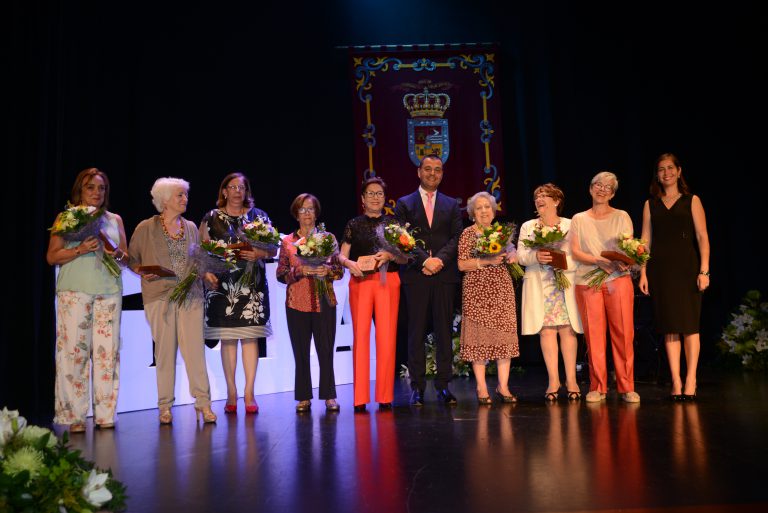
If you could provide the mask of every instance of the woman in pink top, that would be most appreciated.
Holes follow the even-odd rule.
[[[579,264],[576,273],[575,292],[588,349],[590,380],[590,391],[586,397],[586,402],[599,402],[605,399],[607,391],[606,342],[606,324],[609,329],[618,391],[625,402],[640,402],[640,397],[634,390],[634,352],[633,345],[634,333],[633,312],[634,290],[627,265],[601,256],[603,251],[616,249],[616,239],[622,234],[633,234],[632,222],[627,212],[613,208],[609,203],[614,196],[618,187],[618,180],[612,172],[604,171],[594,176],[590,185],[592,208],[573,216],[571,227],[571,246],[573,257]],[[609,275],[599,287],[590,287],[588,273],[599,268]]]

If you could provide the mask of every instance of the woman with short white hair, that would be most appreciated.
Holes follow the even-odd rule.
[[[199,243],[199,233],[194,223],[181,217],[187,209],[189,182],[178,178],[158,178],[151,189],[152,202],[159,213],[139,223],[130,240],[129,249],[132,270],[142,275],[141,285],[145,314],[150,326],[155,345],[155,352],[158,395],[159,420],[161,424],[170,424],[172,420],[171,408],[174,401],[175,375],[177,348],[181,351],[188,377],[190,394],[195,398],[195,410],[208,423],[216,422],[217,418],[210,408],[210,390],[204,352],[203,325],[203,291],[199,280],[193,285],[186,299],[180,304],[168,300],[173,288],[192,271],[189,255],[190,245]],[[145,266],[158,266],[172,271],[174,275],[168,276],[159,270],[153,272],[145,270]],[[207,273],[205,279],[215,287],[217,283],[214,275]]]
[[[458,244],[458,269],[464,273],[462,285],[462,319],[460,341],[460,358],[471,363],[476,382],[478,403],[482,405],[492,404],[485,377],[487,360],[496,360],[498,375],[496,394],[503,403],[517,402],[516,396],[509,391],[508,384],[512,357],[519,357],[515,294],[512,280],[504,264],[515,262],[517,258],[502,251],[497,256],[480,258],[475,249],[478,238],[493,221],[497,207],[496,199],[489,193],[482,191],[472,196],[467,203],[467,213],[474,224],[461,233]]]

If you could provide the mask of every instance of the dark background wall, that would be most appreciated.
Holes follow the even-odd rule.
[[[58,2],[12,2],[2,23],[6,63],[5,137],[3,198],[6,211],[5,296],[0,335],[0,403],[46,418],[53,409],[53,270],[44,263],[48,227],[66,200],[75,174],[85,167],[96,166],[107,172],[113,185],[112,210],[123,216],[129,234],[140,220],[153,214],[148,191],[157,176],[182,176],[192,183],[188,218],[197,221],[214,203],[218,183],[229,170],[242,170],[252,178],[257,203],[283,228],[293,226],[287,207],[298,192],[313,191],[323,202],[325,222],[337,234],[357,211],[353,152],[358,132],[353,125],[346,45],[494,42],[501,44],[499,86],[503,100],[507,201],[510,217],[521,222],[534,216],[531,192],[540,182],[555,181],[566,191],[566,216],[589,207],[588,180],[600,169],[616,171],[621,185],[613,205],[630,211],[639,234],[641,213],[656,154],[672,150],[682,159],[687,180],[706,208],[712,245],[712,287],[705,296],[703,324],[704,359],[714,357],[713,345],[729,313],[746,290],[767,288],[755,248],[762,204],[762,146],[765,135],[764,16],[757,2],[729,2],[710,9],[665,3],[391,1],[281,2]]]

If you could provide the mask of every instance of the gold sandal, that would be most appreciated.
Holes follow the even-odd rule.
[[[159,422],[163,425],[167,425],[172,423],[172,415],[170,407],[166,408],[161,408],[159,411]]]
[[[196,415],[196,421],[198,421],[201,416],[204,423],[214,423],[217,421],[217,417],[211,410],[210,406],[206,406],[201,408],[195,407]]]

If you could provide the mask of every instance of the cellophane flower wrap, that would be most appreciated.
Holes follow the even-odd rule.
[[[416,246],[420,241],[415,237],[409,223],[402,225],[398,223],[392,223],[385,225],[382,224],[377,227],[377,235],[381,248],[399,258],[407,260],[412,260],[416,256],[412,253]]]
[[[326,264],[330,259],[338,250],[338,245],[333,235],[326,231],[324,223],[320,223],[309,235],[302,237],[294,243],[296,250],[296,256],[303,265],[317,267]],[[328,287],[332,287],[332,280],[326,276],[314,276],[314,282],[318,296],[325,297],[330,301],[330,297]]]
[[[508,255],[517,253],[513,243],[514,236],[516,232],[516,225],[513,223],[506,223],[502,224],[497,221],[487,227],[482,229],[482,233],[477,238],[475,249],[475,253],[478,258],[491,258],[497,256],[504,251]],[[517,262],[504,264],[511,278],[515,281],[522,279],[524,272],[521,266]]]
[[[280,235],[278,231],[268,220],[258,216],[252,221],[243,224],[238,231],[238,237],[248,242],[251,246],[268,251],[274,251],[278,249],[281,241]]]
[[[254,220],[243,224],[238,230],[238,238],[246,242],[255,248],[261,249],[268,252],[276,252],[279,248],[281,242],[281,238],[278,230],[266,219],[261,216],[257,216]],[[244,283],[250,283],[253,278],[253,268],[254,262],[249,261],[246,265],[246,267],[240,278],[239,282]]]
[[[221,273],[236,268],[236,257],[234,251],[228,248],[228,244],[224,240],[202,241],[199,245],[195,244],[190,245],[188,254],[189,272],[174,288],[169,297],[170,302],[182,304],[186,301],[193,286],[207,273]]]
[[[0,413],[0,512],[30,512],[41,513],[86,512],[99,510],[122,511],[126,508],[125,486],[112,477],[111,471],[103,471],[94,467],[93,463],[86,461],[77,450],[67,448],[68,432],[59,439],[49,429],[28,424],[18,411],[11,411],[4,408]]]
[[[549,226],[537,221],[531,233],[531,238],[523,240],[523,244],[528,248],[539,250],[554,250],[559,251],[564,242],[568,232],[563,232],[559,223],[553,226]],[[564,270],[550,265],[544,265],[544,267],[552,270],[557,289],[562,291],[570,287],[571,283],[565,275]]]
[[[65,210],[58,215],[53,225],[49,229],[53,235],[57,235],[70,242],[76,241],[81,242],[90,237],[98,237],[104,222],[104,210],[93,206],[79,205],[73,205],[68,202]],[[121,275],[121,268],[113,256],[100,249],[100,260],[108,272],[115,278]]]
[[[641,266],[646,264],[650,257],[650,252],[646,241],[638,238],[633,238],[632,234],[623,233],[615,240],[615,246],[618,251],[624,253],[635,262],[631,269],[632,273],[638,271]],[[610,274],[599,267],[596,268],[583,275],[588,281],[589,286],[597,289],[601,287]]]

